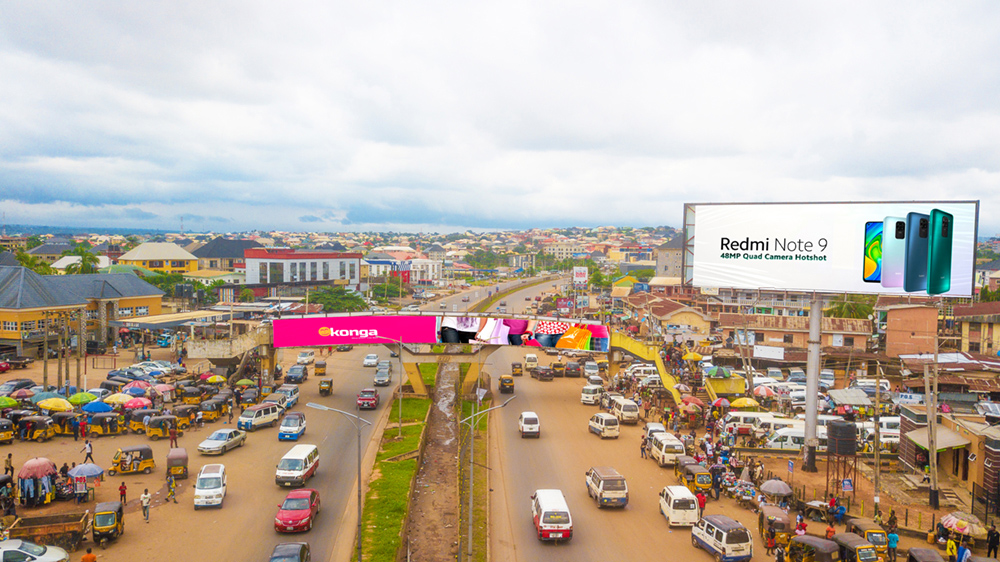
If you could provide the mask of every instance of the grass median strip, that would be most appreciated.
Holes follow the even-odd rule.
[[[421,375],[424,385],[431,386],[436,384],[436,378],[439,365],[436,363],[422,363],[418,365],[418,369]]]
[[[487,498],[488,490],[488,444],[487,440],[488,426],[488,414],[484,414],[476,425],[474,468],[475,474],[474,485],[472,553],[471,561],[476,562],[487,562],[487,527],[489,523]],[[466,456],[461,467],[461,512],[467,518],[468,492],[468,460]],[[462,545],[465,552],[469,551],[467,541],[468,519],[464,517],[461,532],[463,539]],[[469,401],[462,401],[462,420],[471,415],[473,403]],[[484,400],[478,410],[480,412],[493,406],[490,400]]]
[[[410,487],[417,470],[417,458],[396,461],[388,460],[419,449],[421,437],[425,424],[426,416],[432,401],[428,399],[405,398],[403,402],[404,422],[420,422],[403,426],[401,438],[397,437],[397,429],[383,434],[365,501],[363,513],[363,560],[373,561],[394,560],[401,543],[400,532],[409,507]]]

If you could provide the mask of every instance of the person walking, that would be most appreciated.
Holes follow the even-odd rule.
[[[781,545],[777,545],[775,551],[775,562],[785,562],[785,551]]]
[[[80,419],[74,418],[71,423],[72,432],[73,432],[74,441],[78,441],[79,437],[80,429]]]
[[[92,552],[92,548],[87,547],[86,552],[81,559],[81,562],[97,562],[97,556]]]
[[[897,556],[897,548],[899,540],[899,537],[894,528],[890,530],[887,536],[888,562],[896,562]]]
[[[228,419],[227,423],[231,424],[233,420],[234,415],[233,411],[234,407],[234,405],[231,401],[229,409],[228,410]]]
[[[991,525],[990,529],[987,533],[987,542],[988,548],[987,557],[997,557],[998,551],[998,546],[1000,546],[1000,532],[997,531],[995,524]]]
[[[699,519],[704,515],[704,511],[706,504],[707,499],[702,491],[699,491],[696,496],[698,504],[699,514]]]
[[[89,440],[85,440],[85,444],[83,449],[80,451],[86,453],[84,463],[89,462],[94,463],[93,454],[93,445]]]
[[[140,501],[143,515],[147,524],[149,521],[149,511],[151,500],[151,496],[148,489],[144,489],[144,493],[140,497]]]
[[[640,448],[641,458],[646,459],[647,457],[647,443],[645,437],[641,437]]]
[[[124,481],[122,481],[118,489],[119,491],[120,501],[123,505],[127,503],[127,487]]]
[[[176,487],[176,483],[172,473],[168,472],[167,475],[167,487],[168,491],[167,495],[165,499],[168,502],[172,500],[175,504],[178,503],[176,499],[175,493]]]
[[[87,439],[87,424],[86,417],[84,417],[79,420],[80,437]]]
[[[14,473],[14,469],[12,459],[12,453],[8,453],[8,454],[4,462],[4,475],[10,474],[13,478]]]
[[[178,437],[177,429],[175,425],[171,423],[169,431],[169,444],[172,449],[178,447],[177,437]]]
[[[766,555],[772,556],[776,545],[776,532],[772,522],[769,522],[767,531],[766,532],[766,539],[765,543],[766,551]]]
[[[833,525],[832,521],[827,523],[829,524],[828,525],[825,531],[826,540],[831,540],[834,535],[836,534],[836,530]]]
[[[957,558],[957,545],[954,539],[954,535],[949,535],[947,540],[945,553],[948,557],[949,562],[956,562]]]

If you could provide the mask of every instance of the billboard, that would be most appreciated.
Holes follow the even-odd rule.
[[[928,202],[831,203],[786,203],[692,204],[694,219],[686,238],[693,238],[692,273],[693,286],[808,291],[959,296],[970,297],[973,291],[974,251],[978,225],[978,201],[932,201]]]
[[[573,284],[576,289],[585,289],[587,286],[589,277],[588,276],[588,267],[573,267]]]
[[[609,344],[609,332],[607,327],[596,322],[543,317],[506,318],[483,315],[467,316],[429,315],[349,315],[277,319],[273,320],[273,339],[275,347],[319,347],[345,344],[354,345],[378,344],[391,345],[398,342],[405,344],[472,343],[495,345],[521,345],[531,347],[551,347],[606,352]]]

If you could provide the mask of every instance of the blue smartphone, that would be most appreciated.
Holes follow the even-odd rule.
[[[911,212],[907,214],[906,229],[906,245],[904,261],[904,283],[903,287],[906,292],[926,291],[927,287],[929,237],[930,229],[929,215]]]
[[[863,281],[873,283],[880,283],[881,277],[883,221],[877,222],[866,222],[865,229],[863,268]]]

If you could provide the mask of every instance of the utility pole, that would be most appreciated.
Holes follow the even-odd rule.
[[[878,375],[876,379],[875,397],[874,432],[874,459],[875,463],[874,472],[874,500],[876,511],[878,510],[880,501],[880,453],[881,445],[880,440],[881,436],[880,431],[880,398],[882,391],[879,383],[883,375],[881,364],[877,361],[877,369]]]
[[[816,462],[817,434],[817,425],[819,378],[819,371],[821,348],[822,298],[814,292],[811,299],[809,319],[809,334],[807,354],[807,368],[805,416],[805,438],[803,472],[817,472]]]

